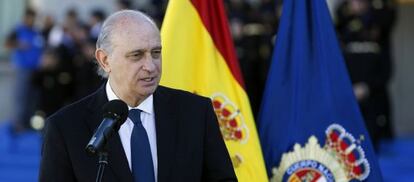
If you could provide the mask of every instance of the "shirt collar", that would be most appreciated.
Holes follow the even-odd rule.
[[[152,94],[149,96],[141,103],[136,107],[132,107],[128,106],[129,110],[134,109],[139,109],[144,112],[149,114],[153,114],[154,113],[153,106],[153,94]],[[108,101],[114,100],[119,98],[113,91],[109,83],[109,79],[106,84],[106,90]]]

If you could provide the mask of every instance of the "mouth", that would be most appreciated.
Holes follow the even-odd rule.
[[[141,79],[143,81],[147,82],[151,82],[156,78],[154,77],[150,77]]]
[[[154,85],[156,81],[156,77],[148,77],[140,79],[141,83],[145,85],[145,86],[149,86]]]

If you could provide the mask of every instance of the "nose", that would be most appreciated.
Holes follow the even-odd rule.
[[[150,56],[152,55],[148,55],[144,61],[142,68],[144,70],[149,72],[153,72],[156,68],[156,66],[152,57]]]

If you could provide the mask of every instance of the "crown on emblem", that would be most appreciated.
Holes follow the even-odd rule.
[[[216,94],[211,97],[213,103],[213,107],[218,119],[219,124],[222,135],[225,140],[231,140],[241,142],[245,141],[248,137],[248,131],[243,121],[243,118],[239,110],[228,98],[221,94]]]
[[[326,133],[327,138],[324,148],[329,152],[339,161],[342,166],[347,172],[347,177],[349,180],[354,179],[362,180],[366,179],[370,171],[370,167],[365,155],[364,151],[357,140],[340,125],[336,124],[332,124],[327,128]]]

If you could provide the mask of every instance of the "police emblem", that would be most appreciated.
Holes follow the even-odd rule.
[[[326,131],[326,141],[324,147],[320,146],[316,137],[312,136],[308,139],[308,143],[303,147],[298,144],[294,144],[294,151],[283,154],[282,159],[278,168],[272,168],[273,176],[271,180],[273,182],[286,181],[293,182],[302,181],[319,182],[350,181],[354,179],[362,181],[367,178],[370,172],[370,167],[363,150],[358,141],[339,124],[331,124]]]

